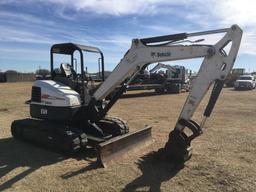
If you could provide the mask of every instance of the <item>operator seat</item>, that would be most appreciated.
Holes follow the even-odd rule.
[[[53,77],[54,81],[56,81],[68,86],[72,89],[75,90],[77,89],[77,83],[75,81],[77,78],[77,74],[70,64],[66,63],[61,63],[59,71],[58,69],[54,70],[54,74]]]
[[[73,68],[69,63],[61,63],[60,67],[62,74],[63,74],[68,78],[72,80],[76,80],[77,78],[77,74],[75,70]]]

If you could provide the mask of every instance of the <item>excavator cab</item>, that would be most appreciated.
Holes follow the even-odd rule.
[[[51,47],[51,59],[50,63],[51,73],[51,79],[57,82],[63,83],[63,84],[68,86],[79,93],[81,98],[82,102],[85,102],[88,93],[91,94],[95,91],[98,86],[96,86],[92,75],[87,71],[88,67],[85,63],[84,54],[89,52],[90,53],[94,53],[99,54],[98,63],[98,71],[95,76],[96,81],[101,82],[105,80],[104,73],[104,56],[101,50],[95,47],[88,46],[71,43],[63,43],[61,44],[56,44]],[[65,63],[61,63],[59,68],[54,68],[55,58],[56,55],[65,55],[70,57],[70,61]],[[78,65],[79,60],[80,67],[76,65]]]

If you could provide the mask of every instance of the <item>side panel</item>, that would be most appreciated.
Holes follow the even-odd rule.
[[[50,106],[34,104],[30,104],[30,113],[31,117],[36,118],[43,119],[47,119],[51,120],[67,122],[71,120],[73,120],[72,119],[76,113],[80,108],[79,106],[75,107],[62,107]]]

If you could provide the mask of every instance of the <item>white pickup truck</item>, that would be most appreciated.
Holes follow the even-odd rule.
[[[235,81],[234,86],[234,87],[236,90],[241,89],[251,89],[249,90],[255,89],[256,84],[255,77],[251,75],[244,75],[240,76],[238,80]]]

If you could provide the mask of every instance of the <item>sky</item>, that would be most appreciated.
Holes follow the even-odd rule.
[[[99,47],[104,52],[105,58],[105,68],[110,71],[116,66],[125,53],[130,47],[132,39],[186,32],[193,32],[230,27],[233,24],[237,24],[243,29],[244,33],[241,46],[235,67],[244,67],[248,72],[256,71],[256,1],[252,0],[227,0],[223,1],[209,0],[101,0],[0,0],[0,70],[5,71],[11,69],[23,72],[32,72],[39,68],[44,68],[49,69],[49,52],[51,45],[56,43],[71,42]],[[198,70],[201,60],[195,59],[167,63],[183,65],[193,70]],[[98,55],[85,55],[85,61],[93,73],[97,68],[97,61]],[[62,58],[57,58],[56,63],[56,67],[58,67],[58,62],[62,62]],[[216,38],[208,38],[213,40]]]

